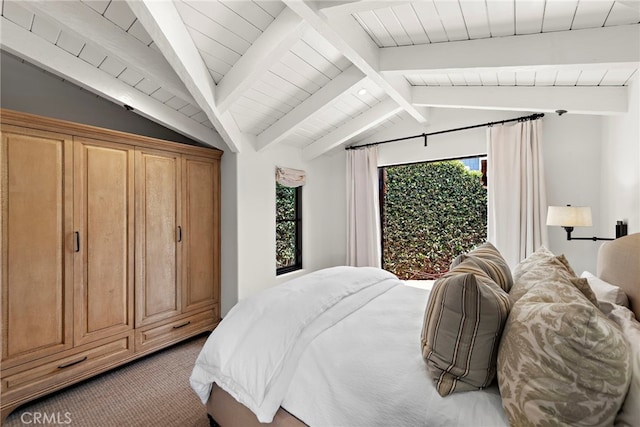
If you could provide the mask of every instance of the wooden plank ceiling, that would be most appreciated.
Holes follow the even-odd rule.
[[[551,112],[561,108],[576,114],[618,114],[626,112],[628,84],[638,72],[640,60],[640,2],[633,0],[489,0],[358,1],[142,0],[3,0],[0,44],[2,49],[114,102],[132,106],[137,113],[202,142],[230,151],[263,150],[281,143],[299,147],[308,160],[407,120],[427,124],[427,108],[469,108]]]

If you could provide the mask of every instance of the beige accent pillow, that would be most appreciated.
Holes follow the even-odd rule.
[[[460,255],[453,260],[450,268],[454,268],[465,260],[473,259],[473,263],[480,268],[505,291],[508,292],[513,285],[513,280],[510,268],[498,250],[491,244],[491,243],[486,242],[467,254]]]
[[[550,258],[554,258],[555,255],[545,247],[542,246],[535,251],[517,264],[514,268],[512,273],[514,282],[518,280],[522,274],[528,270],[530,265],[538,263],[546,260]]]
[[[510,424],[516,426],[560,425],[577,426],[597,426],[612,425],[619,409],[622,405],[629,385],[631,368],[629,346],[620,329],[597,308],[583,298],[581,293],[557,270],[531,289],[513,306],[502,336],[498,358],[498,381],[504,409]]]
[[[550,273],[557,273],[568,280],[577,277],[563,255],[556,256],[545,247],[541,247],[530,255],[516,266],[513,271],[513,275],[514,285],[509,292],[510,301],[512,305],[538,283],[548,278]]]
[[[630,427],[637,426],[640,421],[640,323],[635,318],[633,312],[626,307],[607,302],[602,302],[600,307],[603,312],[620,327],[630,347],[632,367],[631,371],[631,383],[625,400],[620,411],[616,417],[615,424],[617,426]]]
[[[445,396],[454,392],[481,389],[491,384],[495,376],[497,352],[501,333],[509,312],[508,294],[480,269],[465,261],[434,283],[426,309],[421,336],[422,353],[440,395]]]
[[[573,269],[570,265],[569,261],[567,259],[564,254],[563,254],[556,256],[556,259],[562,263],[571,276],[578,277],[574,270]]]
[[[587,279],[583,278],[571,278],[570,281],[595,307],[599,307],[599,304],[595,294],[589,285]]]

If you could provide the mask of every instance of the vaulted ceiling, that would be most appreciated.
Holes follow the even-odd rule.
[[[618,114],[626,112],[628,83],[638,72],[640,61],[640,2],[636,0],[437,0],[406,1],[216,0],[41,0],[2,1],[0,48],[116,103],[131,106],[135,112],[198,141],[234,152],[266,149],[280,143],[300,147],[305,158],[312,159],[342,145],[353,143],[381,129],[406,121],[429,122],[429,108],[467,108],[547,112],[563,109],[576,114]]]

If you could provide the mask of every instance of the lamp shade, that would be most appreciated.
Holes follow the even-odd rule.
[[[590,207],[576,206],[549,206],[547,216],[547,225],[550,226],[576,227],[577,226],[592,226],[592,219]]]

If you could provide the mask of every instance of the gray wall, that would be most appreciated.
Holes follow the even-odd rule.
[[[202,146],[203,145],[126,109],[77,86],[16,57],[2,50],[0,56],[0,107],[18,111],[126,132],[183,143]]]

